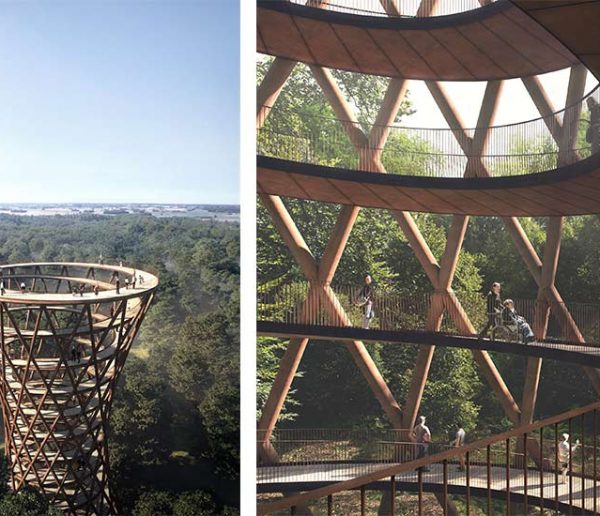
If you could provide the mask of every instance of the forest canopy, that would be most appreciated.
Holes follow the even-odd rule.
[[[0,216],[0,260],[2,264],[36,261],[74,261],[97,262],[101,255],[105,262],[119,262],[160,274],[160,286],[129,356],[117,390],[111,418],[109,445],[111,465],[111,490],[123,514],[150,515],[161,507],[174,514],[189,515],[236,514],[239,497],[239,224],[189,218],[158,218],[148,215],[126,215],[112,216],[82,215],[45,217]],[[10,495],[3,504],[34,504],[39,499],[32,495]]]

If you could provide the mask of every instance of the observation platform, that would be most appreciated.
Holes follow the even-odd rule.
[[[555,472],[528,469],[526,483],[524,470],[520,468],[510,468],[507,475],[506,467],[490,466],[491,477],[489,489],[487,483],[488,470],[487,465],[471,465],[469,469],[470,480],[469,487],[472,496],[487,497],[488,491],[494,499],[506,500],[508,486],[512,502],[523,502],[526,494],[530,506],[543,504],[548,509],[557,509],[568,512],[569,508],[581,510],[578,514],[594,514],[593,507],[598,504],[597,497],[600,497],[600,487],[597,480],[589,477],[573,476],[571,484],[568,477],[566,483],[556,482]],[[257,492],[262,493],[276,492],[293,493],[305,491],[348,480],[386,468],[395,464],[375,464],[340,463],[336,464],[286,465],[257,467]],[[442,464],[431,464],[430,471],[422,473],[422,492],[442,492],[444,485],[444,469]],[[467,489],[466,473],[457,471],[457,463],[448,464],[447,473],[447,493],[465,496]],[[417,492],[419,488],[418,473],[414,469],[394,476],[397,491]],[[367,486],[366,489],[382,490],[389,489],[390,477],[385,477]]]
[[[0,301],[13,304],[40,304],[52,306],[90,304],[120,301],[126,299],[139,297],[141,294],[155,290],[158,285],[158,277],[148,272],[139,270],[129,267],[79,262],[40,262],[38,263],[15,264],[0,266],[1,278],[4,282],[6,293],[0,297]],[[47,281],[51,281],[57,285],[56,290],[51,292],[29,289],[24,293],[20,292],[19,284],[24,281],[29,287],[34,283],[41,283]],[[81,295],[75,295],[71,292],[65,292],[65,288],[60,289],[62,284],[85,285],[89,289]],[[137,279],[136,288],[126,288],[124,281],[135,275]],[[118,274],[121,282],[118,295],[113,274]],[[98,285],[100,291],[96,295],[88,290]],[[69,269],[75,273],[70,274]],[[142,282],[138,281],[141,276]],[[52,269],[47,271],[43,269]]]
[[[578,58],[556,37],[511,2],[502,0],[465,12],[442,16],[421,17],[381,16],[341,12],[337,6],[324,2],[324,8],[305,6],[296,1],[258,0],[257,5],[257,52],[305,63],[354,72],[406,79],[446,81],[484,81],[526,77],[563,69],[578,63]],[[398,4],[402,8],[402,0]]]

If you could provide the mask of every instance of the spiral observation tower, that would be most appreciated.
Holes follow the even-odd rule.
[[[128,267],[86,263],[28,263],[0,266],[3,290],[0,296],[0,325],[2,352],[2,382],[0,392],[4,424],[5,450],[10,476],[10,487],[17,491],[26,486],[34,487],[48,498],[53,505],[68,514],[117,514],[108,487],[109,465],[107,439],[110,413],[116,384],[131,346],[154,296],[159,281],[155,275]]]
[[[424,515],[424,493],[433,493],[443,514],[471,514],[476,496],[491,515],[501,500],[504,513],[526,513],[533,507],[558,513],[597,514],[600,506],[599,402],[537,422],[534,418],[542,361],[550,359],[579,364],[600,396],[600,307],[564,300],[555,284],[565,215],[600,215],[600,135],[597,131],[599,87],[586,92],[587,72],[600,79],[600,42],[595,36],[600,17],[600,1],[526,0],[338,0],[257,1],[257,51],[274,58],[257,91],[257,189],[278,233],[306,278],[305,285],[263,286],[258,293],[258,333],[287,339],[288,344],[257,426],[257,492],[272,495],[258,500],[258,514],[308,514],[314,509],[336,515],[336,497],[346,493],[354,502],[352,513],[371,514],[370,493],[380,493],[378,514],[395,514],[398,491],[416,493],[416,511]],[[390,422],[391,430],[376,436],[347,431],[277,430],[277,420],[310,338],[343,342]],[[477,337],[483,301],[457,295],[451,285],[471,215],[499,217],[538,288],[536,300],[516,300],[517,308],[531,321],[537,340],[526,346],[508,336],[491,339]],[[468,348],[514,429],[456,449],[434,442],[427,457],[417,458],[408,432],[415,424],[436,346]],[[361,208],[390,211],[432,285],[432,294],[411,300],[394,293],[378,296],[375,321],[365,329],[350,301],[357,293],[335,283],[335,272]],[[297,63],[306,63],[337,118],[320,120],[321,131],[307,132],[274,116],[278,97]],[[363,342],[414,343],[420,345],[406,399],[400,403],[388,387]],[[284,198],[340,204],[339,216],[320,258],[311,251],[287,209]],[[346,97],[329,68],[388,77],[388,86],[372,126],[359,122],[353,102]],[[411,81],[424,81],[449,129],[409,128],[393,124]],[[493,125],[505,81],[519,78],[540,114],[536,119],[512,125]],[[443,81],[486,81],[476,126],[467,128]],[[410,212],[451,214],[445,249],[438,261]],[[527,356],[522,399],[515,399],[488,351]],[[539,75],[568,68],[569,78],[564,106],[553,106]],[[539,255],[516,217],[547,217],[545,245]],[[560,431],[580,439],[579,447],[569,443],[568,465],[559,456]],[[543,150],[516,151],[510,147],[513,141],[545,141]],[[352,442],[370,442],[370,454],[357,456]],[[352,158],[335,159],[336,149],[352,149]],[[401,145],[409,139],[422,145]]]

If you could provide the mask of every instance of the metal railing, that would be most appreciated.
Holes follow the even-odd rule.
[[[389,331],[432,331],[459,336],[474,336],[459,321],[467,318],[478,333],[486,324],[488,319],[485,295],[477,293],[428,294],[407,294],[381,288],[374,288],[372,296],[372,316],[368,321],[368,328]],[[312,291],[308,281],[283,285],[258,287],[257,320],[262,321],[299,325],[343,328],[367,326],[365,318],[365,307],[360,305],[360,286],[341,286],[327,287],[324,292],[318,293],[322,286]],[[600,353],[600,305],[588,303],[549,303],[545,300],[531,299],[514,299],[515,309],[535,331],[535,322],[549,310],[550,314],[546,335],[542,342],[545,346],[584,352]],[[522,340],[519,333],[507,328],[505,332],[497,336],[498,340]],[[438,326],[432,326],[435,312],[445,312]],[[501,323],[501,315],[496,322]]]
[[[439,16],[459,13],[474,10],[481,7],[482,3],[487,4],[496,0],[483,1],[475,0],[389,0],[286,0],[292,3],[334,11],[361,15],[391,17],[416,17]]]
[[[437,485],[442,494],[441,501],[445,515],[448,510],[448,489],[452,488],[466,495],[466,515],[473,511],[472,496],[487,497],[488,514],[492,514],[492,498],[505,498],[507,515],[514,501],[524,504],[524,514],[533,506],[556,511],[597,512],[600,501],[596,495],[599,477],[598,418],[599,402],[581,408],[457,448],[431,447],[423,457],[414,460],[414,455],[391,465],[381,464],[368,470],[364,464],[350,465],[344,470],[330,465],[304,467],[305,473],[298,472],[298,466],[279,466],[280,471],[272,481],[269,476],[278,466],[259,468],[258,483],[293,481],[303,486],[304,493],[257,505],[259,515],[285,510],[294,515],[296,507],[326,498],[328,507],[332,506],[332,496],[354,490],[360,490],[360,512],[364,515],[364,493],[368,490],[384,490],[390,498],[391,514],[394,514],[396,490],[399,484],[405,488],[410,485],[419,493],[416,510],[417,514],[423,514],[423,492]],[[330,484],[310,490],[312,482]],[[570,435],[566,444],[561,445],[563,432]],[[567,450],[563,455],[560,448]]]
[[[484,154],[471,154],[469,148],[478,128],[466,129],[462,131],[440,128],[413,128],[396,125],[383,126],[346,121],[297,110],[280,112],[269,107],[261,111],[256,151],[260,155],[300,162],[361,171],[380,172],[382,164],[388,173],[404,175],[463,178],[468,169],[467,177],[485,175],[484,168],[493,176],[513,176],[547,171],[589,156],[593,146],[584,138],[589,124],[586,104],[589,98],[600,102],[600,84],[577,103],[551,115],[520,123],[489,127],[486,139],[486,149]],[[572,147],[560,152],[557,141],[575,141]],[[360,135],[355,139],[363,142],[356,148],[347,136],[353,133]],[[370,135],[366,140],[359,132]]]

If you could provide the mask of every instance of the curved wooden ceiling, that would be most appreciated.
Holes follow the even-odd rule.
[[[271,0],[259,0],[257,8],[257,48],[258,52],[316,65],[362,73],[417,80],[481,81],[531,76],[561,69],[574,65],[579,61],[562,43],[518,7],[507,0],[502,0],[472,11],[446,16],[423,18],[396,18],[356,15],[309,7],[285,1]]]
[[[598,28],[600,24],[600,0],[510,0],[515,4],[525,13],[538,24],[552,34],[598,78],[600,77],[600,42],[598,36]]]

